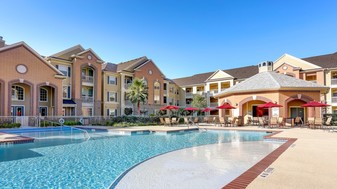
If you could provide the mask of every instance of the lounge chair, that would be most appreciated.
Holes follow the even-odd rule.
[[[278,125],[278,119],[275,117],[271,117],[270,120],[270,124],[269,125],[271,128],[279,126]]]
[[[165,121],[164,118],[160,117],[160,123],[163,125],[165,125]]]
[[[314,124],[315,122],[315,118],[313,117],[309,117],[307,121],[307,123],[308,127],[312,129],[315,128]]]
[[[204,124],[205,123],[209,123],[209,117],[206,117],[206,115],[203,119]]]
[[[232,127],[237,126],[237,119],[239,118],[236,117],[234,117],[228,120],[229,126],[234,126]]]
[[[323,129],[329,130],[332,129],[332,123],[331,125],[332,117],[328,117],[326,121],[323,126]]]
[[[252,120],[252,124],[257,126],[261,123],[259,121],[259,117],[253,117]]]
[[[264,127],[269,124],[261,117],[258,117],[259,125],[262,127]]]
[[[284,127],[285,126],[284,119],[283,117],[278,117],[278,127]]]
[[[193,124],[195,125],[199,125],[199,118],[197,117],[196,116],[193,120]]]
[[[189,120],[188,117],[184,117],[184,124],[185,124],[189,127],[191,124],[192,126],[192,121]]]
[[[299,126],[303,126],[303,121],[301,117],[296,117],[294,123],[296,126],[301,125]]]
[[[224,117],[220,117],[219,119],[220,125],[221,128],[222,124],[224,125],[222,126],[227,126],[227,123]]]
[[[321,130],[323,123],[322,118],[315,118],[314,123],[314,128],[320,128]]]
[[[218,118],[217,116],[213,118],[213,124],[216,126],[220,124],[221,127],[221,125],[219,120],[219,116]]]
[[[171,123],[172,125],[176,124],[177,126],[178,122],[178,121],[176,117],[174,117],[171,119]]]
[[[170,118],[165,118],[165,125],[171,126],[171,122]]]
[[[253,123],[252,117],[247,117],[247,125],[252,125]]]

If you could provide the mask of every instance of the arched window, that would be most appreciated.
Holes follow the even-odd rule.
[[[12,100],[18,100],[23,101],[24,99],[24,88],[20,86],[14,85],[12,87]]]
[[[47,89],[43,88],[40,88],[40,101],[43,102],[47,102],[48,100],[48,93]]]

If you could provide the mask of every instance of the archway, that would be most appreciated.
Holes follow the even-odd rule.
[[[37,105],[36,110],[37,108],[37,113],[41,116],[53,116],[57,115],[58,111],[58,103],[57,99],[58,95],[58,91],[57,86],[47,83],[37,84],[37,92],[36,90],[37,98]]]

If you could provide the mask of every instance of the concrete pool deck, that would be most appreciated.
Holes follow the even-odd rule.
[[[224,127],[200,126],[200,128],[212,129],[239,130],[248,130],[263,131],[267,130],[272,131],[283,131],[271,137],[297,138],[293,145],[278,157],[269,167],[273,168],[273,172],[266,177],[261,177],[259,176],[250,183],[247,188],[254,189],[262,189],[266,188],[281,189],[285,188],[302,189],[318,188],[323,189],[328,189],[335,188],[337,184],[336,177],[337,179],[337,133],[330,132],[322,130],[314,130],[306,128],[276,129],[259,128],[256,126],[234,127]],[[163,127],[165,130],[167,127]]]

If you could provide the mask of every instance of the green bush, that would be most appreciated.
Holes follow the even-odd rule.
[[[17,128],[21,126],[21,124],[19,123],[2,123],[4,124],[0,124],[0,128]]]
[[[159,117],[153,116],[155,117],[145,117],[127,116],[120,116],[116,117],[113,117],[108,121],[104,124],[107,126],[125,127],[130,126],[142,126],[157,125],[161,122],[160,121]]]
[[[83,125],[78,121],[65,121],[63,125],[71,126],[76,125]]]

